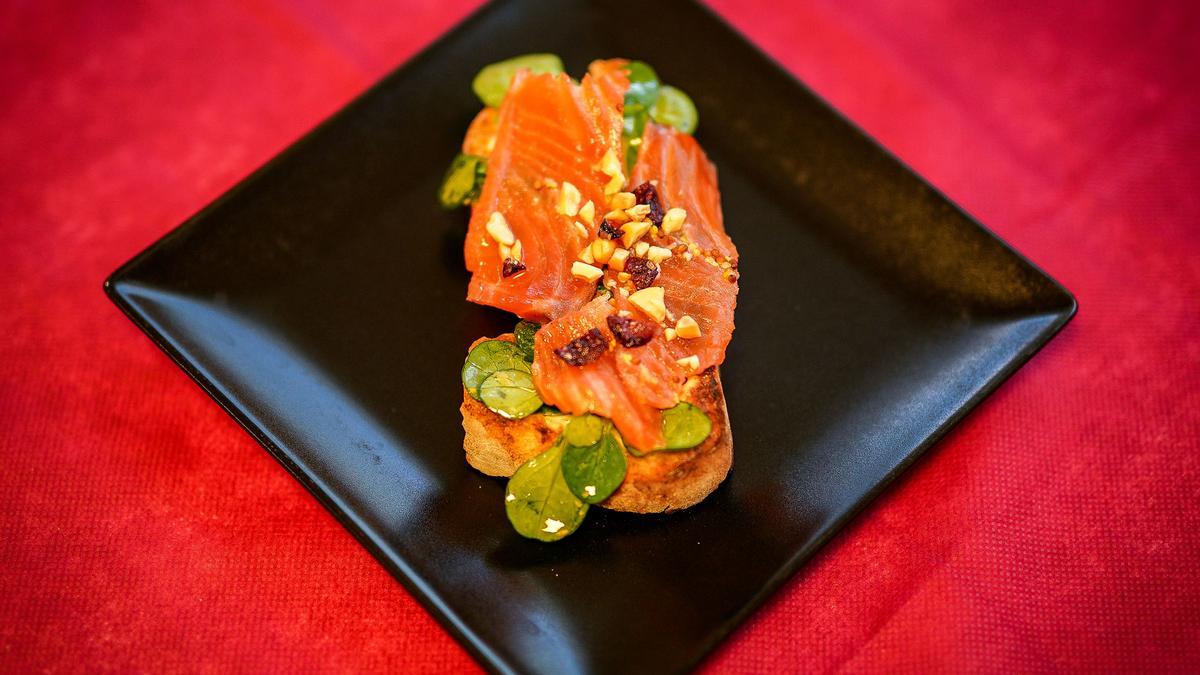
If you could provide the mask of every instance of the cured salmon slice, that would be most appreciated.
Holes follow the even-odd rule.
[[[660,331],[646,344],[628,349],[617,343],[606,319],[618,311],[607,297],[599,297],[581,308],[542,327],[535,336],[534,381],[543,400],[565,412],[578,415],[594,413],[611,419],[627,444],[646,450],[663,447],[661,410],[676,405],[687,374],[675,361]],[[572,366],[556,351],[593,330],[597,330],[604,344],[603,353],[588,363]]]
[[[670,127],[651,123],[646,125],[637,163],[633,169],[632,185],[651,180],[656,181],[658,193],[665,203],[664,208],[679,207],[687,210],[688,218],[683,231],[688,239],[702,250],[733,261],[737,259],[736,247],[725,232],[717,182],[717,171],[695,138]]]
[[[595,233],[597,221],[574,225],[580,218],[576,210],[591,200],[596,216],[603,214],[604,188],[610,178],[598,169],[607,152],[621,157],[622,114],[605,92],[607,85],[589,75],[577,86],[565,74],[531,74],[523,69],[516,74],[496,116],[494,141],[489,156],[487,175],[478,200],[474,202],[465,245],[465,263],[472,276],[467,300],[506,310],[527,319],[547,321],[579,308],[594,296],[595,285],[571,275],[572,261]],[[495,212],[502,215],[519,246],[514,256],[525,268],[509,276],[504,276],[506,252],[486,229]],[[565,215],[559,200],[568,182],[580,195]]]

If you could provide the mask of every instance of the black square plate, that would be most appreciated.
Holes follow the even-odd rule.
[[[1061,328],[1076,309],[1071,295],[939,194],[706,10],[684,1],[657,3],[654,40],[620,27],[628,2],[513,1],[484,9],[111,276],[106,288],[116,303],[338,517],[483,663],[499,671],[576,672],[663,672],[692,667],[873,496]],[[467,303],[461,250],[466,214],[439,211],[434,192],[478,104],[468,86],[479,66],[532,50],[558,53],[576,75],[594,58],[622,55],[642,59],[695,98],[701,117],[699,137],[719,169],[728,229],[741,251],[742,280],[736,331],[723,371],[735,444],[734,471],[705,503],[677,515],[649,517],[595,511],[581,531],[554,546],[521,539],[504,519],[503,482],[477,474],[462,459],[459,370],[470,341],[509,329],[513,318]]]

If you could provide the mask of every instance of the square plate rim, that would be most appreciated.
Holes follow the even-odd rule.
[[[424,60],[445,43],[452,42],[490,14],[516,0],[492,0],[474,10],[408,58],[401,61],[364,89],[222,192],[217,197],[152,242],[114,270],[103,280],[103,291],[112,303],[291,475],[476,659],[477,663],[494,672],[517,673],[519,668],[492,650],[441,598],[412,574],[403,560],[393,555],[335,497],[324,482],[305,473],[226,393],[223,386],[201,370],[123,294],[122,287],[130,274],[144,260],[200,224],[208,216],[306,146],[311,139],[337,123],[388,83],[397,73]],[[1018,262],[1036,272],[1064,302],[1057,308],[1022,312],[1018,317],[1053,316],[1052,320],[1021,346],[1021,351],[1005,363],[869,490],[807,545],[798,549],[733,616],[715,627],[683,664],[688,671],[698,666],[751,615],[760,609],[809,559],[877,499],[904,472],[1057,335],[1078,314],[1079,302],[1071,291],[946,194],[755,43],[744,33],[699,0],[685,0],[691,9],[724,26],[771,69],[820,103],[829,113],[920,183],[1013,256]]]

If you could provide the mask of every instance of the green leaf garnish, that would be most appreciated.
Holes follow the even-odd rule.
[[[600,417],[589,414],[572,418],[564,430],[563,438],[567,443],[577,446],[589,446],[598,442],[601,436],[606,430],[606,422]]]
[[[712,422],[703,410],[687,402],[680,402],[672,408],[662,411],[663,425],[664,447],[648,450],[642,450],[626,444],[626,450],[635,457],[643,457],[654,452],[673,451],[690,449],[704,442],[712,432]]]
[[[514,330],[515,342],[518,348],[522,353],[527,361],[532,363],[534,356],[534,336],[541,326],[539,323],[523,320],[516,325]]]
[[[665,440],[665,450],[680,450],[694,447],[702,443],[712,432],[712,422],[701,409],[687,402],[680,402],[675,406],[663,412],[663,433]]]
[[[683,91],[668,85],[664,85],[660,88],[657,100],[650,109],[650,116],[656,123],[671,126],[686,134],[693,134],[698,125],[698,112],[693,102]]]
[[[479,389],[482,382],[497,371],[508,370],[522,370],[531,372],[529,363],[525,359],[523,354],[514,343],[502,340],[488,340],[480,343],[470,351],[463,366],[461,375],[464,387],[473,398],[480,399]]]
[[[507,484],[505,503],[506,513],[515,530],[524,537],[550,542],[559,540],[575,531],[583,521],[589,506],[574,495],[567,485],[561,472],[564,444],[559,442],[518,468]]]
[[[439,188],[438,195],[439,202],[443,208],[452,209],[468,204],[477,198],[481,189],[486,176],[487,162],[486,158],[474,155],[459,153],[452,162]]]
[[[526,68],[535,73],[562,73],[564,69],[560,58],[553,54],[527,54],[491,64],[481,69],[472,82],[473,91],[486,106],[497,107],[501,104],[514,76],[519,69]]]
[[[650,110],[655,104],[659,95],[659,82],[656,72],[648,65],[639,61],[633,61],[628,64],[627,69],[630,85],[625,94],[624,103],[624,122],[622,139],[625,152],[626,174],[630,175],[636,162],[645,126]]]
[[[533,383],[532,377],[527,365],[525,369],[500,370],[493,373],[482,381],[479,387],[480,400],[491,410],[508,419],[521,419],[537,411],[543,404]]]
[[[608,498],[624,481],[627,465],[622,447],[611,429],[611,424],[589,415],[572,421],[564,432],[565,447],[561,467],[563,478],[572,493],[586,503],[598,503]],[[571,439],[572,424],[588,419],[595,420],[598,431],[592,443],[585,445],[576,445]]]

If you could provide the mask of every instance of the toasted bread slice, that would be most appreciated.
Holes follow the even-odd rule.
[[[725,479],[732,465],[732,440],[723,391],[716,366],[688,379],[681,398],[704,410],[713,424],[713,431],[703,443],[690,450],[652,453],[644,457],[627,456],[627,471],[624,483],[600,506],[619,511],[642,513],[659,513],[683,509],[701,502]],[[555,442],[570,416],[535,414],[519,420],[507,419],[493,412],[469,395],[464,387],[461,409],[465,433],[464,446],[468,463],[487,475],[509,477],[524,463],[542,452]],[[512,340],[512,334],[505,334],[495,339]]]

